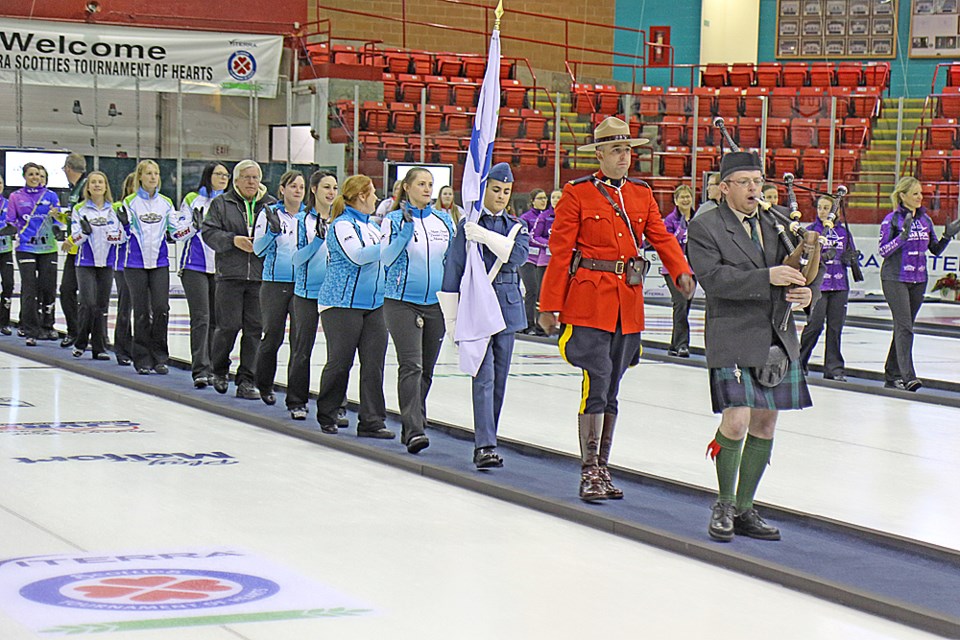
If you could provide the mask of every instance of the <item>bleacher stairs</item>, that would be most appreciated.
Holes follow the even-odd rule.
[[[847,204],[854,208],[868,208],[877,206],[877,191],[879,186],[881,207],[888,202],[887,197],[894,187],[896,176],[910,174],[907,163],[914,134],[921,121],[924,99],[905,98],[904,103],[901,139],[901,167],[898,172],[896,165],[896,145],[898,98],[890,98],[882,100],[882,111],[874,126],[870,141],[861,161],[861,180],[847,186],[851,189]]]
[[[592,128],[589,120],[582,120],[574,110],[569,92],[560,92],[560,104],[561,128],[559,135],[561,146],[569,151],[571,161],[576,158],[577,167],[584,170],[594,170],[599,168],[593,152],[580,152],[576,150],[578,146],[589,143],[592,133]],[[554,107],[546,95],[538,93],[533,108],[541,111],[547,116],[548,120],[552,120]],[[553,98],[557,98],[554,93]]]

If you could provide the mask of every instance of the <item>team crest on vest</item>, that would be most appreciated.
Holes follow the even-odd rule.
[[[147,212],[142,214],[137,217],[142,223],[152,224],[161,222],[165,217],[155,212]]]

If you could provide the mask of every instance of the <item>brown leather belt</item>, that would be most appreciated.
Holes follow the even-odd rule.
[[[625,270],[626,262],[621,260],[616,261],[600,260],[586,258],[582,258],[579,264],[580,267],[595,271],[610,272],[617,274],[623,274]]]

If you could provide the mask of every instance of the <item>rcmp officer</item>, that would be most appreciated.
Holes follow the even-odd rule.
[[[462,220],[445,258],[443,282],[438,298],[444,317],[448,337],[452,342],[455,337],[460,287],[466,262],[467,240],[481,244],[485,269],[490,273],[500,263],[499,270],[492,282],[506,326],[503,330],[491,337],[479,369],[472,381],[472,401],[474,418],[475,448],[473,460],[477,468],[502,467],[503,461],[496,451],[498,425],[515,339],[515,332],[528,327],[520,287],[519,266],[526,261],[529,250],[529,232],[524,223],[506,212],[514,180],[509,164],[499,163],[491,168],[487,180],[482,212],[477,223]]]
[[[763,179],[761,160],[755,153],[735,152],[725,155],[719,167],[723,200],[716,209],[697,215],[689,225],[687,255],[706,294],[705,343],[713,412],[722,414],[720,426],[707,451],[715,460],[720,496],[713,507],[708,532],[714,540],[731,541],[735,534],[766,540],[780,540],[780,530],[764,521],[753,506],[753,499],[764,470],[770,459],[778,411],[804,408],[812,404],[799,361],[799,342],[791,314],[784,330],[778,325],[787,305],[809,306],[819,279],[808,286],[800,271],[782,263],[788,252],[778,240],[778,231],[769,216],[760,217],[759,200]]]
[[[559,322],[563,324],[560,340],[561,356],[584,371],[583,390],[578,419],[582,461],[579,495],[585,501],[622,498],[622,492],[613,485],[607,467],[618,411],[617,396],[623,372],[639,360],[644,319],[642,276],[647,266],[639,250],[644,238],[656,249],[670,276],[687,298],[692,297],[696,284],[676,238],[666,229],[651,189],[644,181],[625,177],[631,164],[632,147],[648,143],[646,139],[631,137],[628,124],[613,116],[604,120],[594,131],[594,142],[579,149],[595,151],[601,167],[599,172],[567,183],[557,206],[549,244],[552,258],[542,279],[539,322],[547,333],[555,333]]]

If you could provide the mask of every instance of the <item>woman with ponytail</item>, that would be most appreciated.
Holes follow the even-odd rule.
[[[376,195],[371,178],[357,174],[347,179],[332,205],[331,216],[333,221],[327,235],[329,258],[327,271],[317,301],[324,309],[319,316],[326,338],[327,360],[322,373],[317,403],[317,419],[322,431],[329,434],[337,433],[337,413],[346,392],[349,375],[355,354],[359,353],[360,367],[360,404],[357,436],[390,439],[396,435],[385,427],[386,412],[383,390],[383,374],[387,343],[387,334],[383,311],[384,276],[381,258],[381,231],[371,218],[376,206]]]

